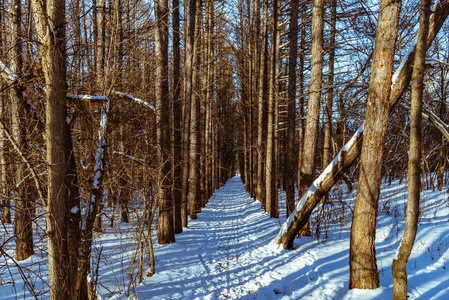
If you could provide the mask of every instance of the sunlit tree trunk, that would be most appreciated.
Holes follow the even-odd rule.
[[[426,47],[429,22],[430,8],[431,0],[421,0],[420,27],[418,33],[412,77],[411,105],[410,128],[409,160],[408,165],[408,196],[406,222],[404,235],[398,253],[397,259],[394,259],[392,264],[393,284],[393,300],[407,300],[407,280],[406,265],[411,253],[415,240],[418,225],[419,211],[421,171],[422,131],[421,127],[422,117],[422,102],[424,86],[423,81],[425,65]]]
[[[302,197],[314,180],[314,164],[318,131],[321,95],[322,79],[323,57],[324,47],[323,49],[324,4],[323,0],[314,0],[312,12],[312,36],[311,49],[312,53],[311,70],[309,89],[308,107],[306,125],[304,136],[303,150],[300,167],[300,176],[298,179],[298,190],[299,198]],[[308,224],[301,233],[301,235],[310,235],[310,229]]]
[[[198,158],[200,142],[198,126],[200,115],[199,117],[200,104],[199,93],[192,93],[191,100],[190,125],[190,139],[189,160],[190,164],[189,171],[189,192],[188,196],[189,204],[189,212],[191,219],[196,219],[200,209],[199,188],[199,156]],[[196,84],[193,88],[199,87],[199,51],[198,47],[195,47],[193,58],[193,69],[192,76],[193,80]],[[197,0],[196,5],[195,38],[198,42],[200,33],[200,18],[202,18],[202,0]]]
[[[325,114],[326,119],[325,126],[325,130],[323,152],[323,165],[322,169],[324,170],[331,161],[333,156],[332,153],[332,114],[334,90],[334,72],[335,50],[336,24],[337,6],[337,0],[332,0],[331,13],[331,24],[329,44],[329,59],[328,82],[327,99],[326,103]]]
[[[277,166],[276,155],[275,131],[277,127],[275,123],[276,119],[276,115],[277,87],[277,81],[276,76],[279,69],[278,62],[278,16],[278,0],[273,0],[273,25],[271,62],[271,67],[269,83],[268,106],[268,117],[267,134],[265,178],[266,210],[266,212],[270,213],[271,217],[278,217],[277,200],[277,180],[276,176],[277,174],[276,170]]]
[[[389,103],[395,45],[398,29],[398,23],[401,4],[400,0],[382,0],[380,6],[378,24],[372,63],[370,84],[365,116],[365,124],[361,156],[359,182],[351,230],[350,253],[350,288],[374,289],[379,286],[379,275],[376,262],[375,243],[376,220],[381,180],[382,154],[384,138],[386,130],[389,111]]]
[[[79,207],[79,194],[74,157],[73,153],[70,128],[67,122],[66,93],[67,89],[66,76],[65,21],[65,0],[47,0],[45,7],[43,2],[33,0],[32,5],[37,37],[40,41],[42,64],[45,78],[46,102],[46,146],[48,169],[48,194],[46,204],[48,257],[50,299],[69,299],[76,279],[77,250],[80,244],[77,238],[79,222],[77,218],[80,212]]]

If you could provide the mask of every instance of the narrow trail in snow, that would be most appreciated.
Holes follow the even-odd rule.
[[[287,265],[292,256],[287,253],[282,255],[281,250],[269,246],[269,242],[277,233],[280,227],[279,219],[273,219],[261,209],[260,202],[255,201],[246,193],[239,175],[230,180],[212,196],[207,205],[198,216],[198,220],[191,220],[184,232],[176,236],[176,243],[156,247],[156,274],[147,280],[145,284],[136,288],[137,297],[143,299],[148,296],[158,299],[258,299],[261,287],[266,287],[300,268],[305,268],[300,284],[306,284],[310,281],[307,272],[313,272],[310,266],[316,259],[313,254],[304,253],[300,262],[296,262],[294,268],[278,268]],[[282,296],[286,294],[287,286],[275,286],[267,288],[269,294]]]

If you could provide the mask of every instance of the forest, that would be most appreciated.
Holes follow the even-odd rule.
[[[425,263],[414,258],[415,249],[431,247],[417,228],[423,224],[440,228],[437,260],[445,271],[449,245],[449,228],[439,221],[449,219],[448,180],[449,102],[449,2],[445,0],[386,0],[376,1],[352,0],[171,0],[0,0],[0,264],[0,299],[101,299],[105,298],[156,299],[309,299],[394,299],[448,297],[449,290],[440,286],[436,293],[420,289],[415,269],[408,288],[408,269]],[[347,269],[329,293],[298,290],[328,278],[319,266],[306,272],[300,269],[326,258],[323,244],[337,245],[344,240],[344,263],[335,267]],[[390,253],[387,285],[381,261],[379,235],[395,223],[396,237],[388,245],[399,249]],[[268,282],[251,283],[252,274],[268,272],[257,260],[274,262],[282,275],[296,259],[302,259],[291,277],[271,274]],[[182,279],[179,284],[191,287],[192,295],[172,284],[166,268],[172,264],[188,268],[191,255],[192,270],[178,272],[184,278],[203,278],[199,286]],[[382,294],[357,294],[359,290],[377,290]],[[173,294],[158,294],[162,286]],[[119,266],[113,259],[122,250]],[[174,248],[185,254],[168,255]],[[427,206],[435,205],[433,219]]]

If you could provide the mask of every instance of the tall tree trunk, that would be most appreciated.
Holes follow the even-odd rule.
[[[33,0],[32,5],[37,36],[40,42],[42,61],[45,79],[46,95],[46,140],[48,171],[48,196],[46,205],[48,254],[49,266],[49,277],[50,299],[69,299],[76,278],[77,262],[79,242],[77,238],[79,209],[79,193],[69,124],[67,122],[66,95],[67,86],[66,79],[65,23],[65,0],[49,0],[45,4],[41,1]]]
[[[187,21],[186,46],[185,55],[185,71],[184,81],[185,79],[184,88],[185,88],[184,95],[184,124],[183,147],[183,152],[182,185],[181,211],[182,223],[182,227],[187,227],[188,207],[189,181],[189,172],[190,164],[189,160],[190,154],[189,150],[190,148],[190,129],[191,111],[192,107],[191,103],[193,94],[193,78],[192,80],[194,64],[195,31],[196,9],[196,0],[190,0],[189,3]]]
[[[200,109],[200,101],[199,92],[192,93],[191,102],[190,134],[190,143],[189,156],[190,160],[189,181],[189,192],[188,196],[189,204],[189,211],[191,219],[196,219],[200,209],[200,199],[199,186],[200,182],[199,165],[199,151],[200,147],[199,126],[199,121],[200,117],[199,113]],[[199,88],[199,48],[197,43],[194,49],[193,66],[192,78],[196,84],[193,88]],[[202,0],[197,0],[196,7],[196,18],[195,39],[198,44],[200,33],[201,27],[200,25],[202,16]]]
[[[323,46],[324,6],[323,0],[314,0],[312,12],[312,40],[311,49],[312,53],[311,70],[309,89],[309,95],[307,116],[300,170],[300,178],[298,178],[298,193],[300,198],[304,195],[308,188],[312,183],[314,179],[314,164],[318,131],[322,81],[323,56],[324,50]],[[310,227],[308,224],[300,235],[310,235]]]
[[[287,146],[285,160],[285,174],[284,178],[286,184],[285,189],[286,193],[287,217],[291,214],[294,208],[295,200],[295,156],[296,117],[296,84],[297,78],[296,74],[297,70],[297,55],[298,9],[298,0],[290,0],[290,9],[289,40],[289,69],[288,92],[288,117],[287,138]]]
[[[326,118],[325,127],[324,141],[323,152],[323,171],[332,160],[332,113],[334,89],[334,72],[335,50],[336,24],[337,4],[337,0],[332,0],[331,13],[331,24],[329,46],[329,59],[328,82],[327,98],[326,105],[325,114]]]
[[[323,53],[324,52],[323,45],[323,19],[324,9],[322,0],[313,0],[312,21],[312,42],[311,49],[312,53],[311,70],[311,75],[309,87],[309,95],[307,116],[303,150],[303,155],[301,161],[300,175],[298,188],[299,190],[299,196],[301,199],[302,196],[313,181],[314,175],[314,164],[316,145],[316,140],[318,132],[318,126],[320,105],[322,81]]]
[[[3,130],[0,130],[0,171],[1,175],[0,180],[1,180],[0,185],[0,197],[2,197],[2,217],[1,222],[7,224],[11,223],[11,216],[9,195],[8,180],[8,173],[7,162],[6,158],[8,157],[8,149],[6,146],[6,138],[4,134]],[[0,95],[0,117],[4,120],[5,111],[4,98]],[[0,83],[0,88],[4,87]]]
[[[157,195],[159,211],[158,228],[158,244],[164,244],[174,242],[175,240],[173,228],[173,210],[171,184],[170,144],[169,101],[168,44],[169,12],[168,0],[155,1],[156,29],[155,39],[156,61],[156,81],[155,85],[156,93],[156,113],[157,135],[158,177],[158,195]]]
[[[105,63],[104,59],[105,55],[105,13],[106,9],[105,5],[105,0],[95,0],[98,1],[98,5],[96,8],[96,12],[95,16],[96,22],[95,27],[96,33],[95,48],[95,59],[96,65],[95,63],[96,81],[97,89],[103,92],[105,87],[105,76],[104,71]]]
[[[181,144],[181,119],[182,111],[180,95],[181,87],[180,72],[181,68],[180,59],[180,13],[179,0],[172,0],[173,12],[172,16],[173,28],[173,99],[172,103],[173,135],[173,207],[174,233],[182,233],[181,201],[182,197],[181,187],[181,161],[182,157]]]
[[[262,192],[264,188],[263,184],[264,170],[264,146],[263,142],[264,130],[264,121],[265,83],[266,82],[265,75],[266,64],[268,51],[267,48],[267,44],[268,36],[267,38],[268,22],[268,1],[264,0],[263,6],[262,33],[262,38],[260,54],[259,80],[258,99],[258,117],[257,121],[258,125],[257,134],[257,149],[258,153],[257,168],[256,199],[262,202]]]
[[[275,121],[275,103],[277,95],[276,94],[276,73],[278,61],[277,57],[278,51],[278,40],[277,36],[278,32],[278,0],[273,0],[273,25],[271,57],[271,66],[269,83],[268,104],[268,113],[267,136],[265,172],[265,184],[266,206],[265,208],[266,212],[270,213],[272,217],[276,214],[275,208],[273,206],[275,203],[275,195],[273,195],[278,193],[275,189],[276,184],[272,183],[277,182],[277,178],[274,177],[276,165],[275,158],[275,145],[274,141]]]
[[[411,253],[414,244],[417,231],[419,214],[420,189],[421,171],[422,131],[421,126],[422,112],[423,82],[425,63],[426,49],[430,10],[430,0],[421,0],[420,27],[418,33],[412,77],[411,106],[410,129],[409,159],[408,166],[408,196],[406,222],[404,236],[402,240],[397,259],[393,260],[392,268],[393,280],[393,300],[407,300],[407,280],[406,265]]]
[[[370,84],[365,116],[365,124],[360,166],[359,184],[357,193],[351,230],[350,253],[350,288],[373,289],[379,287],[379,276],[377,268],[375,248],[375,237],[378,201],[380,191],[383,143],[386,130],[389,111],[389,105],[395,45],[398,29],[398,23],[401,4],[401,0],[382,0],[380,6],[377,31],[372,63]]]
[[[30,176],[27,175],[27,169],[24,163],[15,164],[15,187],[14,192],[15,204],[14,233],[16,237],[16,245],[15,258],[20,261],[26,259],[34,253],[33,246],[32,215],[33,217],[33,184]],[[27,147],[26,138],[26,111],[24,105],[23,92],[24,94],[23,86],[18,82],[10,92],[12,133],[17,145],[25,152]],[[21,24],[21,4],[19,0],[16,0],[9,4],[9,15],[10,43],[12,46],[9,52],[11,70],[14,74],[18,74],[22,73],[22,41],[20,40],[21,32],[20,28]]]
[[[299,52],[298,79],[298,87],[299,109],[298,116],[300,120],[299,122],[298,139],[298,164],[297,169],[298,173],[297,176],[298,188],[299,186],[299,181],[301,177],[301,169],[303,153],[304,135],[305,124],[304,115],[304,70],[305,58],[306,38],[306,34],[307,12],[306,14],[307,6],[303,5],[300,10],[301,15],[300,38],[299,48]]]

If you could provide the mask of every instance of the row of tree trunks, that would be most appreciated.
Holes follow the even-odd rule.
[[[363,125],[354,135],[352,139],[347,144],[336,156],[333,162],[327,168],[326,172],[316,179],[307,192],[297,204],[293,213],[282,227],[276,239],[286,249],[291,249],[293,245],[293,240],[309,219],[311,212],[318,204],[323,196],[338,182],[360,154],[363,136]],[[407,88],[410,82],[413,65],[414,51],[412,51],[408,57],[403,67],[398,72],[390,94],[388,108],[390,114],[393,109]],[[436,6],[433,14],[430,20],[429,31],[427,41],[427,47],[428,49],[441,28],[449,13],[449,2],[446,0],[441,2]]]

